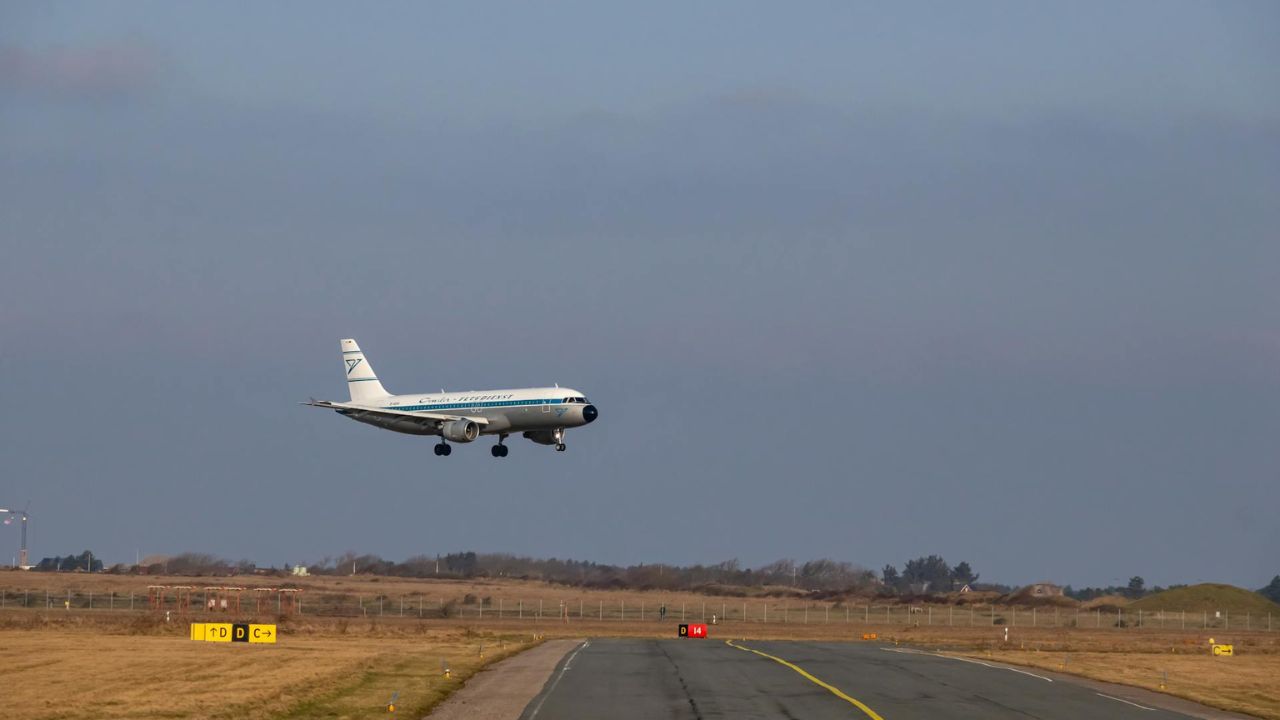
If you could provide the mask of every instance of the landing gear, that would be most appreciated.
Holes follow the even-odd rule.
[[[564,428],[556,428],[552,434],[553,439],[555,442],[555,449],[559,452],[563,452],[566,450],[566,446],[564,442]]]
[[[499,434],[498,443],[490,449],[493,457],[506,457],[508,454],[509,448],[503,444],[508,435],[506,432]]]
[[[560,452],[564,452],[566,449],[566,445],[563,443],[558,443],[555,447],[556,450]]]
[[[434,452],[436,456],[447,456],[451,454],[451,446],[443,442],[434,445]]]

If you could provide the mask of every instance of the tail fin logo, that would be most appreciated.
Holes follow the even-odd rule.
[[[357,359],[348,359],[345,361],[348,368],[347,375],[349,376],[354,369],[363,361],[362,357]]]

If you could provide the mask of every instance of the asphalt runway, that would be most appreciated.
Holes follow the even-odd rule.
[[[732,647],[722,639],[593,639],[567,654],[520,716],[524,720],[594,720],[604,717],[620,720],[651,720],[655,718],[803,718],[807,720],[866,718],[885,720],[1040,718],[1044,720],[1079,720],[1086,718],[1161,720],[1194,717],[1102,694],[1095,688],[993,663],[953,659],[906,648],[887,648],[879,644],[743,641]]]

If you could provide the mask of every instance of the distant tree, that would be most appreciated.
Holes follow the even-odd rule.
[[[451,553],[445,556],[444,561],[449,572],[468,577],[475,575],[478,567],[477,554],[472,551],[458,553]]]
[[[881,575],[884,586],[891,589],[897,589],[901,582],[901,578],[897,569],[891,564],[886,564],[881,572]]]
[[[1133,598],[1141,598],[1145,593],[1145,580],[1140,576],[1134,576],[1129,581],[1126,591],[1126,596]]]
[[[1280,575],[1276,575],[1268,585],[1258,591],[1261,594],[1274,602],[1280,603]]]
[[[952,570],[942,557],[935,555],[913,559],[907,562],[902,573],[902,581],[909,586],[920,586],[925,592],[949,588],[952,575]]]
[[[77,555],[57,556],[44,558],[33,568],[38,571],[80,571],[101,572],[104,564],[88,549]]]
[[[971,585],[977,582],[979,574],[973,572],[968,562],[962,561],[955,566],[952,572],[953,589],[957,586],[961,587],[967,584]]]

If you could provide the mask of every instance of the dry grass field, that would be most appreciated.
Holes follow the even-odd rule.
[[[9,618],[0,632],[0,677],[4,677],[5,717],[25,720],[64,718],[360,718],[388,716],[384,705],[398,692],[397,711],[417,717],[446,696],[483,665],[531,645],[531,635],[477,633],[453,627],[438,628],[390,629],[365,621],[292,631],[275,645],[205,643],[189,641],[185,624],[128,623],[123,618],[82,622],[19,622]],[[447,661],[453,678],[443,677],[441,661]]]

